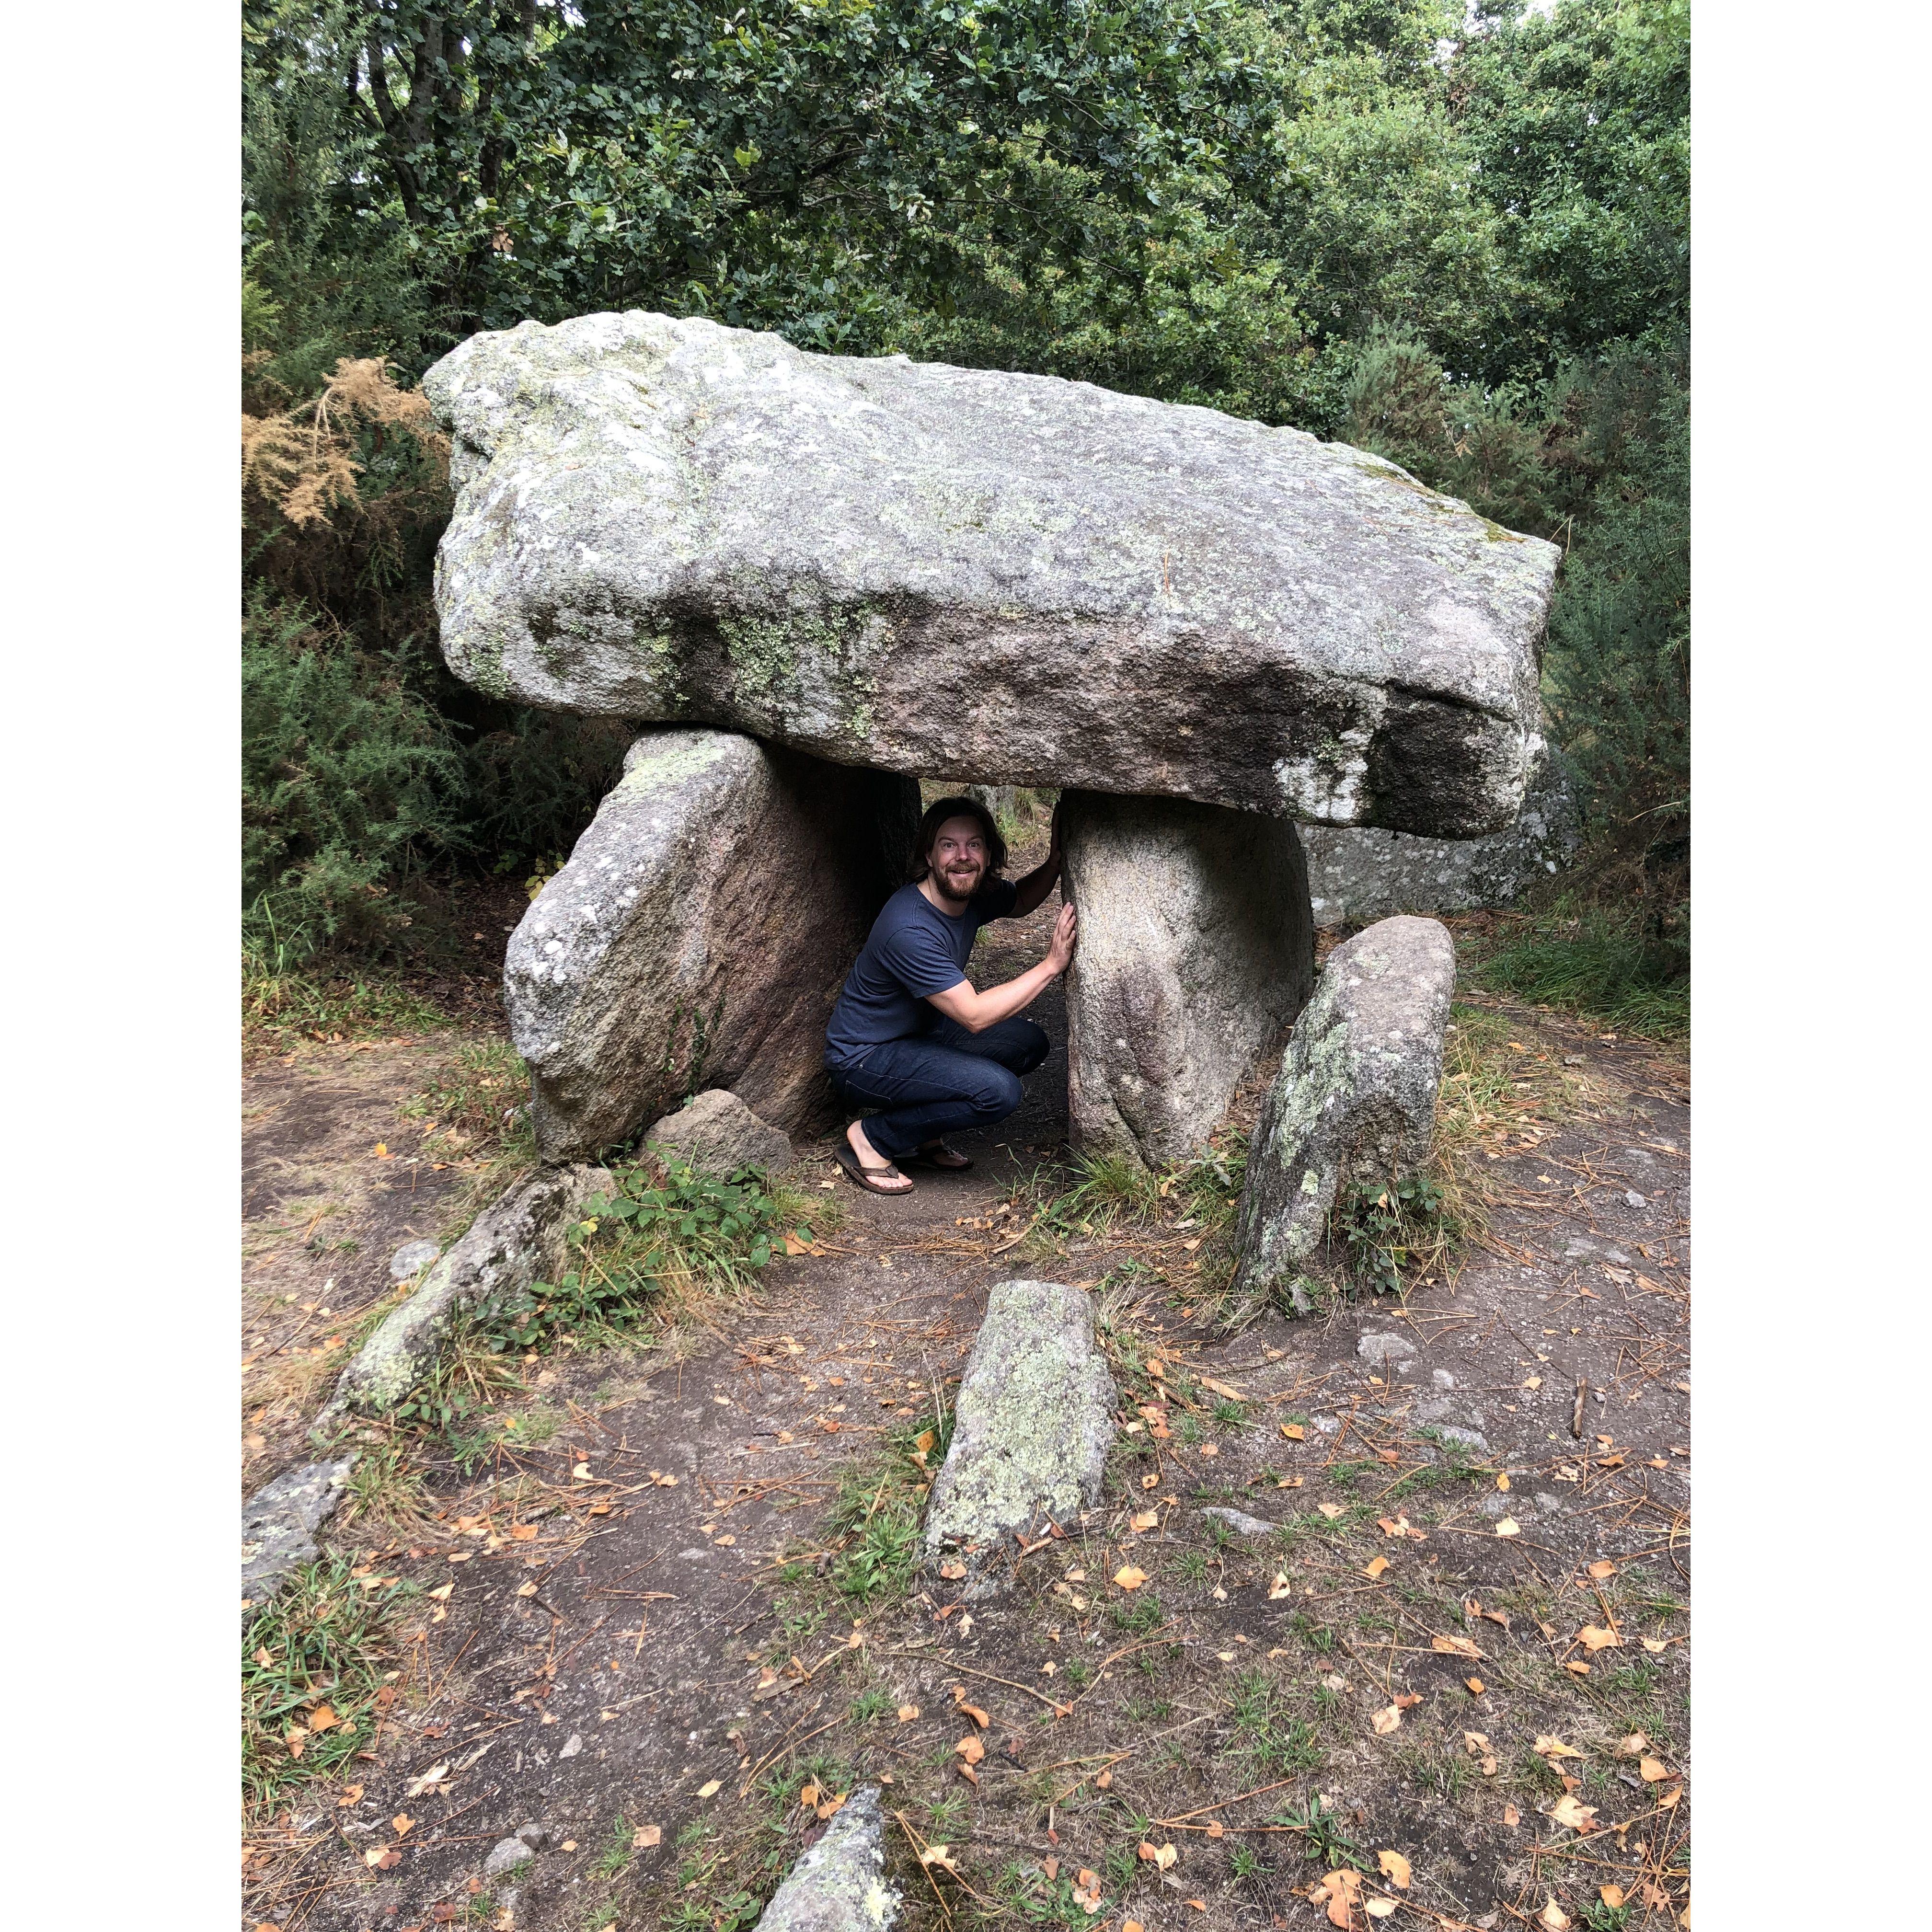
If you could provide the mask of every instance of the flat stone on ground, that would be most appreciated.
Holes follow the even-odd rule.
[[[340,1504],[343,1488],[357,1458],[352,1454],[336,1461],[311,1463],[288,1470],[262,1487],[243,1506],[242,1520],[242,1580],[244,1594],[259,1602],[290,1570],[318,1555],[315,1534]]]

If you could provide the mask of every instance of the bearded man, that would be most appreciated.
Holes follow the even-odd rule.
[[[908,1194],[914,1186],[897,1163],[915,1159],[938,1168],[959,1171],[972,1165],[944,1136],[968,1126],[987,1127],[1010,1115],[1022,1100],[1022,1079],[1046,1059],[1048,1037],[1036,1024],[1018,1016],[1070,964],[1076,920],[1071,905],[1061,908],[1045,958],[1012,980],[982,991],[974,988],[963,970],[980,926],[995,919],[1025,916],[1041,904],[1060,878],[1061,857],[1058,812],[1046,861],[1017,883],[1001,878],[1007,849],[992,814],[976,800],[956,796],[938,800],[924,813],[913,856],[911,880],[886,902],[848,976],[828,1026],[825,1063],[840,1093],[851,1105],[880,1110],[849,1125],[838,1160],[854,1182],[880,1195]]]

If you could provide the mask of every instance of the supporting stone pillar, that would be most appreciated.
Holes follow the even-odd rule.
[[[1079,915],[1078,945],[1068,982],[1070,1109],[1075,1143],[1088,1153],[1120,1155],[1151,1167],[1183,1158],[1197,1150],[1223,1118],[1236,1087],[1263,1051],[1274,1045],[1306,1001],[1313,982],[1313,932],[1306,863],[1294,823],[1182,800],[1066,792],[1061,802],[1066,891]]]
[[[759,1115],[791,1132],[817,1132],[836,1115],[836,1100],[822,1067],[824,1027],[841,984],[884,900],[902,879],[920,812],[916,782],[892,774],[838,766],[733,733],[670,728],[642,736],[626,758],[625,776],[512,936],[506,962],[506,998],[514,1045],[531,1068],[538,1149],[550,1160],[578,1157],[621,1139],[701,1088],[728,1088]]]

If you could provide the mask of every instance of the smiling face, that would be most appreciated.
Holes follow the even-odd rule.
[[[947,818],[938,827],[928,854],[931,880],[937,895],[960,904],[970,899],[986,878],[989,856],[984,831],[976,819],[967,814]]]

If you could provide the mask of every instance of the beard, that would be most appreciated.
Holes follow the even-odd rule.
[[[984,863],[967,862],[944,868],[934,866],[932,874],[936,887],[943,895],[956,900],[969,899],[979,888],[986,875]]]

